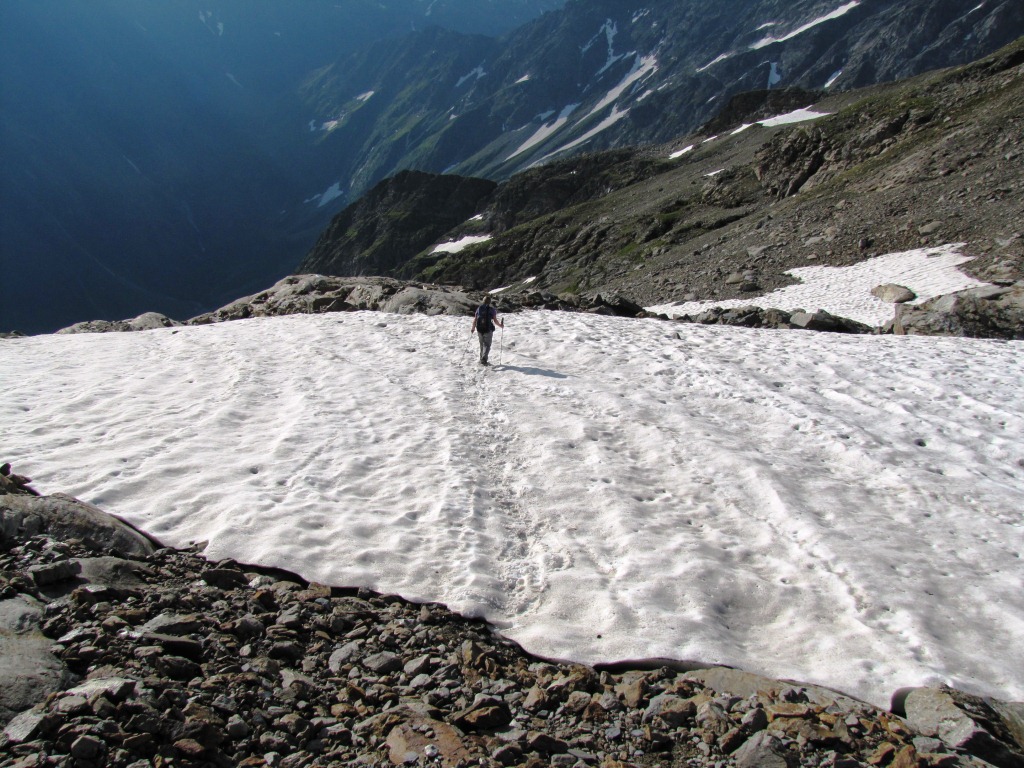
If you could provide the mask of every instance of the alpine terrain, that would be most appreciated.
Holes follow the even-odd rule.
[[[312,0],[298,4],[241,0],[5,0],[0,10],[0,650],[0,768],[323,768],[396,766],[582,768],[1020,768],[1024,752],[1024,9],[1019,0],[686,0]],[[499,312],[488,360],[480,360],[472,317],[483,302]]]
[[[971,61],[1024,33],[1024,7],[1011,0],[974,3],[924,0],[778,0],[561,2],[530,0],[370,3],[304,2],[302,14],[283,4],[264,3],[257,13],[245,2],[152,2],[41,3],[13,0],[0,7],[0,68],[4,75],[1,145],[6,172],[0,186],[0,241],[4,274],[0,330],[49,331],[78,320],[121,318],[151,309],[180,317],[207,310],[283,276],[304,256],[334,214],[381,181],[405,169],[503,179],[532,166],[606,148],[663,142],[688,134],[722,111],[735,93],[786,88],[835,92]]]

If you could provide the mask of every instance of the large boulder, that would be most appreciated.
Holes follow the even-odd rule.
[[[907,719],[911,726],[925,736],[937,738],[953,749],[971,754],[1001,768],[1012,768],[1024,765],[1024,744],[1022,740],[1024,704],[1006,702],[974,696],[949,688],[918,688],[910,691],[903,701]]]
[[[148,312],[128,320],[111,321],[99,320],[81,322],[55,332],[59,334],[127,332],[158,329],[181,326],[183,324],[157,312]]]
[[[0,496],[7,495],[28,495],[37,496],[40,494],[29,485],[31,478],[13,473],[10,463],[4,463],[0,468]]]
[[[871,294],[886,303],[901,304],[916,299],[916,294],[908,288],[898,284],[888,283],[877,286],[871,290]]]
[[[51,651],[53,642],[42,634],[40,629],[44,607],[43,603],[28,595],[22,594],[10,599],[0,600],[0,725],[6,725],[19,713],[31,707],[51,693],[65,687],[70,679],[67,669]]]
[[[114,556],[127,558],[148,556],[156,550],[154,542],[128,524],[96,507],[64,494],[55,494],[45,497],[26,495],[0,495],[0,545],[21,538],[44,534],[59,540],[80,539],[98,551]]]
[[[903,305],[900,318],[903,330],[907,335],[929,335],[1020,340],[1024,338],[1024,282],[1018,282],[1008,287],[991,286],[971,289],[934,298],[919,305]]]

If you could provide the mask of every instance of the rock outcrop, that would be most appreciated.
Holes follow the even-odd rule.
[[[687,322],[708,325],[725,325],[737,327],[783,329],[798,329],[825,332],[863,334],[874,333],[876,329],[848,318],[837,316],[822,310],[811,313],[802,311],[790,312],[778,309],[751,306],[731,309],[713,307],[693,316],[683,315],[676,318],[679,322]]]
[[[127,332],[180,326],[182,323],[171,319],[159,313],[153,312],[147,312],[132,319],[115,321],[97,320],[81,322],[55,332],[59,334],[86,333]]]
[[[906,305],[902,308],[900,319],[905,334],[920,335],[959,336],[979,338],[1020,340],[1024,338],[1024,281],[1020,281],[1009,287],[994,286],[977,288],[937,297],[917,305]]]

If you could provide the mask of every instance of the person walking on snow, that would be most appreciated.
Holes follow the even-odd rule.
[[[491,298],[488,294],[484,299],[483,303],[476,310],[471,331],[477,331],[480,348],[480,364],[488,366],[488,358],[493,336],[495,324],[503,328],[503,322],[498,318],[496,309],[491,304]]]

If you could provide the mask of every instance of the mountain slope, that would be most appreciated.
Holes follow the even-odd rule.
[[[1024,278],[1024,244],[1017,223],[1024,219],[1024,38],[984,61],[894,84],[835,94],[781,121],[764,120],[773,109],[787,111],[807,94],[776,92],[738,95],[703,132],[667,145],[612,151],[556,162],[511,177],[479,208],[477,219],[457,227],[438,240],[454,240],[469,234],[491,236],[455,253],[407,252],[408,263],[384,273],[487,290],[531,279],[528,290],[577,293],[620,292],[647,306],[681,300],[737,299],[792,283],[787,270],[809,264],[850,265],[874,255],[957,241],[974,260],[965,268],[983,280],[1007,283]],[[346,274],[342,264],[319,264],[329,274]]]
[[[402,166],[502,178],[540,162],[607,147],[665,141],[692,130],[718,112],[731,96],[739,92],[776,87],[837,90],[902,78],[930,69],[971,61],[1024,34],[1024,9],[1018,3],[986,1],[967,13],[960,2],[868,0],[843,4],[836,0],[717,2],[569,2],[561,13],[546,15],[510,35],[487,52],[430,72],[434,86],[428,98],[414,99],[420,127],[431,126],[414,146],[383,151],[379,143],[396,130],[401,142],[401,122],[380,111],[371,150],[360,149],[335,172],[353,195]],[[401,95],[363,66],[364,75],[317,89],[309,104],[323,111],[326,104],[340,104],[360,93],[373,93],[374,100],[406,100],[419,79],[410,68]],[[357,147],[362,145],[363,125],[338,125],[339,139]],[[347,71],[357,70],[354,59],[336,66]],[[333,114],[334,106],[319,113],[326,120]]]

